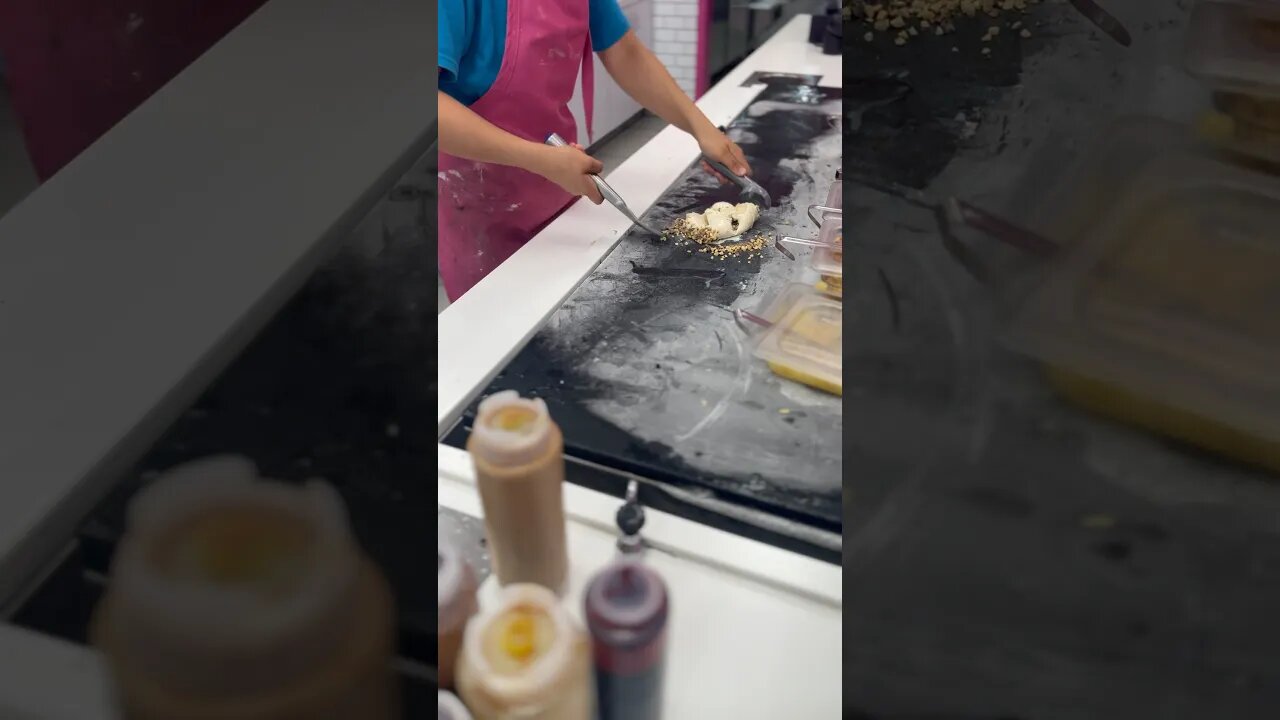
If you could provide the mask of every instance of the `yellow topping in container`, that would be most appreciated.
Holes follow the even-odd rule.
[[[1067,250],[1024,301],[1008,337],[1010,344],[1044,363],[1049,383],[1063,396],[1092,410],[1252,463],[1280,470],[1280,420],[1275,411],[1280,385],[1275,370],[1280,353],[1280,288],[1274,280],[1280,275],[1280,182],[1265,174],[1252,172],[1179,139],[1140,146],[1141,137],[1129,137],[1137,151],[1097,153],[1100,158],[1136,169],[1128,174],[1082,174],[1045,223],[1071,229],[1061,237]],[[1073,223],[1088,200],[1101,191],[1113,196],[1114,202],[1086,222]],[[1158,137],[1164,126],[1152,123],[1151,135]]]
[[[780,376],[837,395],[842,394],[842,350],[843,310],[840,301],[808,292],[795,302],[763,337],[755,353],[767,362],[771,371]]]

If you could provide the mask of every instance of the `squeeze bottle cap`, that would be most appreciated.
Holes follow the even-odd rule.
[[[544,400],[522,398],[513,390],[499,392],[486,398],[480,403],[476,421],[472,431],[472,451],[487,462],[497,466],[520,466],[537,460],[544,454],[551,435],[552,422]]]
[[[597,574],[586,589],[585,614],[590,632],[597,640],[613,646],[632,647],[646,644],[663,631],[666,625],[668,610],[668,597],[665,584],[659,576],[637,558],[623,556]]]
[[[172,686],[213,693],[247,691],[282,684],[304,672],[333,648],[341,635],[332,629],[350,616],[360,562],[341,499],[331,486],[315,480],[302,486],[258,480],[256,468],[244,459],[219,457],[179,466],[142,491],[128,509],[126,530],[112,563],[110,587],[112,633],[119,645],[142,670]]]
[[[523,706],[543,700],[548,689],[563,681],[565,674],[572,671],[573,651],[577,636],[571,620],[554,593],[546,588],[531,584],[513,584],[502,589],[495,604],[468,623],[464,640],[464,652],[480,677],[484,678],[485,694],[503,705]],[[534,617],[550,626],[549,638],[537,638]],[[513,672],[509,666],[519,667]]]

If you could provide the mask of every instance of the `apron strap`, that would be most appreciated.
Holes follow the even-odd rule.
[[[590,35],[588,32],[583,56],[582,72],[584,116],[586,125],[587,141],[583,146],[590,146],[593,139],[593,121],[594,87],[593,75],[594,71],[594,60]]]

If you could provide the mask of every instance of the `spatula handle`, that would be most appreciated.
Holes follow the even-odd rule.
[[[596,174],[589,174],[605,200],[615,207],[623,210],[628,213],[630,210],[625,210],[626,206],[623,200],[603,178]],[[552,133],[545,139],[545,144],[555,147],[564,147],[569,144],[560,136],[556,133]]]

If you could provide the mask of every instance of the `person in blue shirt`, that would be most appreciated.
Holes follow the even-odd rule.
[[[598,54],[606,70],[622,89],[650,112],[695,137],[702,152],[740,175],[749,175],[750,167],[740,148],[714,126],[677,84],[663,65],[633,32],[616,0],[438,0],[439,22],[439,256],[441,276],[450,299],[454,301],[518,249],[580,195],[599,205],[603,198],[589,177],[603,168],[577,144],[577,126],[568,108],[581,70],[588,129],[592,110],[592,51]],[[554,131],[572,144],[565,147],[547,146],[544,140]]]

